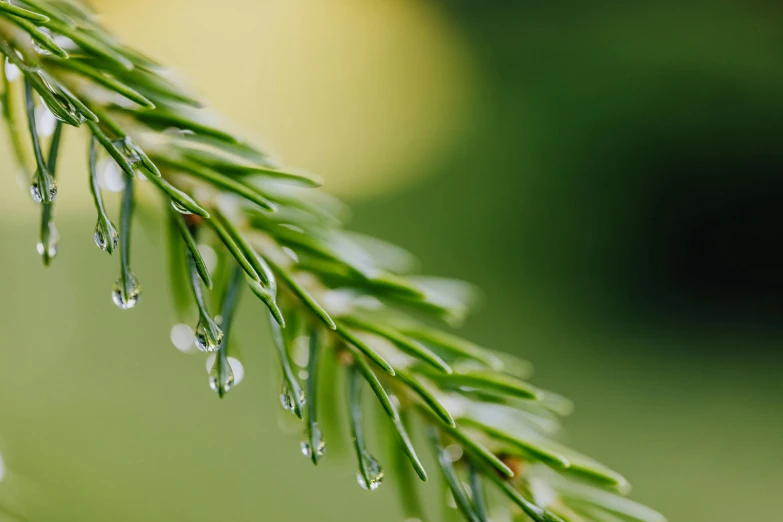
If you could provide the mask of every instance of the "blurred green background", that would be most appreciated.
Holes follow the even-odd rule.
[[[352,227],[396,242],[419,255],[426,272],[472,280],[485,290],[487,305],[462,330],[471,340],[530,358],[537,366],[536,383],[573,398],[578,408],[566,424],[568,442],[625,473],[635,486],[634,498],[652,505],[675,521],[783,520],[775,486],[783,483],[783,388],[781,376],[783,277],[783,177],[783,6],[770,1],[540,2],[298,0],[294,1],[104,0],[93,3],[126,40],[176,67],[233,122],[268,139],[287,161],[325,174],[328,190],[349,200],[355,211]],[[53,267],[44,271],[36,253],[37,209],[16,182],[5,133],[0,148],[0,455],[0,505],[39,520],[401,520],[392,486],[370,494],[356,487],[351,459],[328,446],[325,465],[316,469],[298,453],[299,436],[280,414],[274,360],[260,325],[261,308],[248,299],[240,314],[237,339],[248,375],[222,403],[208,390],[203,357],[180,354],[168,340],[173,320],[155,214],[141,217],[134,247],[134,270],[145,288],[141,306],[123,313],[110,304],[109,291],[118,267],[91,244],[94,219],[88,198],[80,137],[70,134],[57,215],[63,244]],[[425,487],[431,497],[442,494],[434,482]]]

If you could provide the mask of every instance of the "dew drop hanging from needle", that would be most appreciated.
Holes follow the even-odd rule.
[[[116,147],[123,151],[125,158],[130,164],[132,168],[136,168],[141,162],[141,156],[138,151],[136,146],[133,142],[130,137],[125,137],[112,142]]]
[[[112,250],[116,248],[119,242],[119,235],[117,231],[111,223],[108,223],[105,227],[100,217],[95,228],[94,239],[97,246],[103,251],[109,251],[110,245]]]
[[[234,376],[233,387],[238,386],[243,381],[245,373],[244,366],[240,360],[229,355],[226,359]],[[217,356],[216,352],[211,354],[206,357],[206,370],[209,375],[214,365]],[[181,326],[188,326],[180,324],[181,325],[175,325],[175,329]],[[172,335],[174,332],[174,327],[172,330]]]
[[[325,442],[323,439],[322,433],[317,423],[314,423],[311,428],[312,430],[312,436],[317,457],[323,456],[325,449]],[[300,443],[300,447],[302,454],[306,457],[311,458],[313,449],[308,438]]]
[[[122,278],[118,279],[114,284],[112,290],[112,299],[115,305],[121,309],[126,310],[134,307],[138,302],[141,292],[141,288],[135,275],[131,274],[128,281],[127,298],[123,295],[122,286]]]
[[[217,364],[217,357],[209,373],[209,385],[211,390],[217,393],[221,393],[221,388],[224,393],[228,393],[234,386],[235,377],[232,369],[230,363],[226,360],[224,364],[220,365]]]
[[[37,40],[33,39],[32,44],[33,49],[40,55],[45,56],[52,55],[53,53],[39,44]],[[51,31],[45,27],[38,27],[38,30],[43,33],[51,39],[52,35]]]
[[[178,202],[174,200],[171,200],[171,204],[174,209],[178,212],[185,215],[189,215],[193,213]]]
[[[202,316],[199,321],[195,330],[195,342],[198,349],[204,352],[213,352],[218,349],[224,336],[223,331],[212,321],[207,318]]]
[[[357,472],[357,481],[360,487],[366,490],[373,491],[380,487],[384,476],[383,470],[375,458],[365,451],[362,456],[362,459],[367,472],[369,483],[362,474],[361,472]]]
[[[46,244],[39,241],[37,244],[37,251],[39,255],[48,257],[50,259],[54,258],[57,254],[59,246],[60,238],[59,233],[53,221],[48,224],[49,230],[46,240]]]
[[[31,182],[30,189],[31,195],[34,201],[39,204],[43,203],[44,198],[38,173],[36,174]],[[52,202],[55,199],[57,194],[57,185],[53,178],[48,181],[49,187],[49,197]],[[44,174],[45,176],[49,174]]]
[[[280,397],[281,404],[286,411],[293,413],[295,413],[296,407],[296,399],[293,392],[288,384],[288,382],[284,380],[282,386]],[[306,402],[305,394],[303,390],[300,390],[298,400],[300,408],[304,406]]]

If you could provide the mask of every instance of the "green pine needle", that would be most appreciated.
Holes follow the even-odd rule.
[[[95,243],[110,254],[119,249],[120,276],[112,288],[112,300],[124,310],[138,303],[142,287],[131,270],[131,234],[135,202],[143,195],[133,187],[143,172],[168,207],[160,216],[168,228],[170,278],[179,316],[197,309],[196,346],[213,354],[209,383],[222,399],[235,385],[229,357],[229,334],[245,283],[270,311],[271,338],[258,343],[277,352],[282,372],[281,404],[304,422],[302,452],[316,464],[323,458],[325,439],[319,425],[333,427],[337,401],[349,404],[349,425],[358,463],[358,484],[369,491],[381,485],[384,473],[380,463],[368,452],[363,423],[366,405],[361,400],[361,390],[367,382],[391,423],[380,423],[392,445],[392,467],[396,474],[416,472],[423,481],[428,477],[411,440],[410,426],[423,425],[431,437],[443,476],[461,513],[470,521],[485,522],[497,502],[518,506],[534,522],[559,522],[568,514],[581,520],[619,518],[644,522],[663,522],[661,515],[622,496],[629,488],[625,478],[601,464],[555,442],[532,419],[568,412],[570,401],[527,383],[528,364],[471,343],[440,325],[462,322],[475,300],[475,289],[466,283],[411,274],[416,261],[399,247],[343,229],[344,206],[316,188],[322,184],[318,177],[272,162],[270,154],[200,115],[201,101],[161,73],[161,65],[113,38],[84,4],[71,0],[0,0],[0,52],[7,61],[0,71],[3,113],[18,164],[31,179],[32,197],[41,204],[40,249],[45,265],[53,261],[57,238],[51,206],[57,192],[54,176],[60,143],[67,126],[86,130],[89,146],[84,172],[97,212]],[[101,193],[98,158],[103,153],[118,166],[125,180],[118,228],[114,228]],[[413,482],[406,479],[402,497],[407,513],[421,514],[421,504]],[[51,139],[40,136],[36,117],[49,111],[58,121]],[[219,262],[215,273],[199,247],[203,244],[215,250]],[[27,157],[22,117],[26,118],[34,157]],[[334,390],[334,384],[347,368],[347,390]],[[492,483],[506,496],[484,495],[485,484]],[[299,356],[303,340],[308,341],[306,370]],[[221,306],[221,318],[211,316],[207,303]],[[532,485],[551,494],[531,495]]]

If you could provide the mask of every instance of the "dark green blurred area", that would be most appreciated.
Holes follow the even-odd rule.
[[[473,44],[483,80],[479,121],[462,145],[432,179],[408,193],[358,208],[355,224],[414,249],[429,270],[474,281],[486,291],[488,304],[464,329],[472,339],[529,357],[537,364],[537,382],[562,392],[576,401],[576,414],[566,423],[570,442],[624,471],[635,485],[635,498],[650,503],[673,520],[729,520],[747,517],[782,518],[783,509],[769,494],[769,484],[780,482],[783,442],[780,340],[783,323],[783,259],[779,251],[783,230],[783,12],[775,2],[591,2],[586,4],[569,2],[463,2],[454,16]]]
[[[426,272],[472,280],[486,292],[487,304],[463,329],[471,340],[530,358],[537,366],[536,383],[575,400],[577,411],[566,423],[568,442],[624,473],[635,486],[634,498],[654,506],[674,521],[780,520],[783,510],[772,492],[781,481],[783,431],[780,340],[783,305],[783,258],[776,247],[783,237],[783,9],[773,2],[462,2],[440,5],[465,36],[480,72],[474,124],[444,162],[429,167],[427,180],[403,193],[355,206],[354,228],[400,243],[420,256]],[[246,381],[222,403],[208,390],[203,358],[180,355],[167,341],[172,319],[157,229],[137,233],[134,268],[146,290],[141,307],[124,314],[109,304],[109,289],[117,271],[91,243],[92,217],[61,218],[62,250],[50,271],[41,269],[33,247],[37,226],[32,219],[0,225],[0,330],[4,335],[0,359],[0,450],[11,473],[1,485],[0,501],[34,520],[400,520],[391,486],[370,495],[356,487],[351,458],[327,452],[326,466],[315,469],[298,452],[299,435],[280,431],[274,360],[259,325],[262,309],[245,295],[238,340],[247,371]],[[425,487],[431,498],[442,494],[433,482]]]

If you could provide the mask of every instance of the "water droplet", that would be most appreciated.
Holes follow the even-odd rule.
[[[292,224],[288,223],[284,223],[279,225],[281,227],[294,231],[298,233],[303,234],[305,233],[305,231],[302,227]]]
[[[227,359],[230,366],[233,372],[234,376],[234,386],[239,385],[243,381],[245,372],[243,364],[237,359],[233,357],[228,357]]]
[[[112,192],[120,192],[124,189],[125,183],[125,175],[113,158],[105,158],[99,167],[99,174],[98,181],[102,189]]]
[[[316,459],[317,459],[323,456],[325,452],[325,441],[322,439],[318,439],[316,442]],[[310,458],[312,457],[312,453],[309,441],[303,441],[300,445],[301,452],[305,457]]]
[[[20,75],[20,70],[16,65],[12,63],[6,58],[5,61],[5,74],[8,81],[12,82],[17,79]]]
[[[227,360],[234,375],[234,379],[233,386],[235,387],[243,381],[245,372],[243,364],[238,359],[228,356]],[[206,370],[209,374],[214,365],[217,355],[216,353],[212,353],[206,357]],[[192,331],[189,329],[190,334],[192,340]]]
[[[74,119],[80,124],[86,121],[86,117],[62,92],[61,88],[54,86],[50,77],[42,70],[38,69],[35,72],[44,85],[59,102],[54,110],[51,104],[49,107],[55,117],[59,120],[68,123],[65,118],[60,113],[63,109],[70,118]]]
[[[46,138],[52,136],[56,127],[57,119],[46,104],[40,104],[36,107],[35,112],[36,124],[39,136]]]
[[[133,150],[128,155],[128,159],[132,166],[136,166],[141,162],[141,158],[137,151],[135,149]]]
[[[37,40],[33,39],[32,44],[33,47],[36,52],[41,55],[51,55],[52,52],[40,45]],[[39,31],[45,34],[51,38],[53,34],[47,28],[43,27],[38,27]]]
[[[301,368],[306,368],[309,360],[309,346],[310,338],[305,335],[300,335],[294,339],[292,343],[293,345],[291,349],[291,357],[295,364]]]
[[[290,248],[284,246],[280,248],[294,261],[299,263],[299,259],[296,253]]]
[[[325,441],[323,440],[321,431],[315,422],[312,428],[313,432],[313,438],[315,441],[315,455],[318,459],[325,453]],[[312,450],[309,439],[301,442],[300,447],[302,453],[305,457],[312,458]]]
[[[76,120],[79,125],[86,121],[86,117],[69,101],[61,96],[58,96],[58,99],[70,117]],[[53,114],[57,120],[70,124],[64,117],[60,116],[57,112],[53,112]]]
[[[377,489],[381,484],[383,479],[384,473],[376,459],[366,452],[363,452],[362,458],[368,474],[369,484],[365,479],[361,472],[357,472],[357,482],[363,489],[373,491]]]
[[[463,449],[460,445],[456,444],[449,444],[445,449],[446,455],[451,462],[455,462],[461,459],[463,455]]]
[[[183,206],[178,202],[175,200],[171,200],[171,204],[174,209],[178,212],[182,214],[192,214],[192,212],[188,209]]]
[[[49,233],[46,239],[46,245],[40,241],[37,245],[37,250],[39,255],[48,257],[50,259],[54,258],[57,254],[60,240],[60,235],[53,221],[49,221]]]
[[[281,392],[280,398],[282,406],[286,411],[293,412],[295,407],[294,400],[292,396],[288,391],[286,386],[283,392]]]
[[[122,286],[122,278],[118,279],[114,284],[112,290],[112,299],[116,306],[124,310],[132,308],[136,305],[140,297],[141,292],[141,288],[135,275],[131,274],[128,283],[127,294],[127,298],[123,297]]]
[[[2,481],[5,476],[6,472],[6,469],[4,461],[2,456],[0,453],[0,482]]]
[[[43,202],[43,195],[38,173],[37,175],[36,173],[30,186],[30,190],[32,197],[35,202],[39,204]],[[51,201],[55,200],[57,193],[57,187],[56,183],[53,178],[50,178],[49,183],[49,196]]]
[[[212,390],[222,396],[230,391],[233,387],[235,378],[230,363],[226,360],[221,364],[219,366],[217,356],[209,374],[209,385]]]
[[[69,38],[58,34],[54,36],[54,40],[57,45],[61,48],[66,49],[72,49],[76,47],[76,44]]]
[[[20,189],[24,189],[28,187],[30,182],[29,178],[27,174],[24,170],[20,168],[16,172],[16,182]]]
[[[209,352],[213,352],[217,350],[223,338],[223,332],[213,320],[207,317],[202,316],[199,321],[195,330],[195,340],[197,348],[202,351]]]
[[[294,413],[295,411],[295,397],[286,380],[283,380],[282,391],[281,389],[280,400],[282,405],[285,410]],[[305,394],[303,390],[300,390],[298,399],[300,408],[304,406],[306,402]]]
[[[110,248],[112,251],[117,247],[119,240],[119,234],[111,222],[105,222],[99,217],[95,229],[94,238],[96,245],[102,250],[107,252]]]
[[[209,245],[201,243],[197,245],[198,250],[205,264],[207,269],[210,274],[214,273],[216,267],[218,262],[218,258],[216,253],[214,249]]]
[[[113,141],[113,144],[122,151],[125,157],[132,167],[135,168],[141,163],[141,157],[138,146],[134,144],[131,138],[126,136],[127,137]]]
[[[528,482],[529,491],[533,499],[534,503],[543,508],[551,506],[557,502],[559,497],[558,492],[545,480],[539,477],[529,477]]]
[[[395,395],[390,393],[389,395],[389,399],[394,408],[398,410],[401,408],[401,404],[399,398]]]
[[[33,200],[37,203],[42,203],[43,199],[40,188],[39,182],[37,178],[34,178],[31,184],[30,189]]]
[[[187,324],[180,323],[173,326],[170,332],[170,338],[174,346],[180,351],[184,353],[192,353],[196,351],[195,340],[193,329]]]

